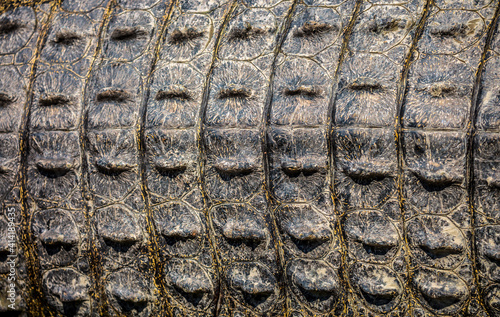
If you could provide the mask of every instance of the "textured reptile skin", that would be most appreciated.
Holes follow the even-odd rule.
[[[498,0],[60,0],[51,2],[7,1],[0,8],[0,316],[288,316],[500,316],[500,37]]]

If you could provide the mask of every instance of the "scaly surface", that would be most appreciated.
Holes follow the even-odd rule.
[[[56,1],[2,1],[0,13],[0,287],[10,289],[11,254],[15,254],[14,306],[2,292],[0,314],[19,316],[500,316],[500,173],[500,61],[499,2],[495,0],[462,1],[456,0],[141,0],[60,0]]]

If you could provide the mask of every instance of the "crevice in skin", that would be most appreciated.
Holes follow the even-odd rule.
[[[405,211],[403,185],[404,187],[404,173],[403,168],[404,160],[403,156],[402,125],[402,120],[401,120],[407,89],[407,83],[410,67],[415,57],[415,53],[417,49],[418,43],[423,34],[433,4],[433,0],[427,0],[424,7],[421,17],[417,25],[413,39],[407,55],[405,59],[403,69],[400,76],[400,81],[397,88],[396,106],[396,110],[394,131],[396,146],[398,166],[397,173],[397,186],[399,206],[401,211],[402,223],[403,247],[405,251],[405,259],[408,278],[407,284],[404,289],[409,293],[410,297],[414,297],[414,293],[411,282],[412,276],[409,242],[408,243],[404,213]],[[411,299],[409,299],[408,306],[408,314],[412,313]]]
[[[274,78],[277,66],[278,58],[282,46],[290,29],[296,9],[298,1],[294,0],[285,17],[280,29],[277,34],[276,40],[277,44],[274,48],[268,87],[261,126],[260,137],[263,156],[264,186],[266,201],[271,218],[273,223],[273,227],[271,231],[276,242],[276,255],[279,262],[278,265],[279,270],[278,282],[285,298],[287,297],[286,290],[286,277],[284,265],[284,256],[283,243],[279,232],[277,218],[275,212],[277,203],[275,201],[271,193],[270,172],[270,159],[269,154],[270,146],[268,138],[268,131],[270,123]],[[288,312],[289,301],[286,299],[286,308]]]
[[[96,94],[96,102],[123,102],[130,101],[132,98],[132,94],[124,90],[111,89],[103,91],[102,91]]]
[[[8,94],[0,92],[0,107],[6,107],[15,102],[17,98],[13,96],[9,96]]]
[[[191,41],[196,40],[196,39],[204,36],[205,34],[192,28],[187,28],[189,29],[179,30],[174,30],[170,36],[168,42],[171,44],[176,45],[185,43]]]
[[[461,24],[459,25],[455,25],[451,27],[447,28],[434,28],[430,30],[430,34],[434,36],[453,38],[465,37],[470,31],[467,25],[465,24]]]
[[[497,6],[494,16],[489,26],[485,43],[481,58],[478,67],[472,93],[467,135],[466,169],[466,184],[467,188],[469,212],[471,216],[471,245],[470,243],[473,264],[474,268],[473,273],[477,289],[478,290],[480,289],[478,270],[476,241],[475,228],[476,225],[475,220],[474,195],[474,138],[476,131],[477,114],[480,102],[481,85],[482,81],[482,76],[486,62],[489,57],[489,51],[497,26],[500,14],[500,2]],[[477,295],[480,302],[483,307],[486,307],[484,298],[479,290]]]
[[[87,255],[89,259],[91,284],[91,288],[89,294],[99,310],[102,310],[102,303],[106,300],[102,297],[104,293],[102,282],[102,269],[101,265],[100,254],[97,248],[95,241],[97,241],[96,230],[92,225],[91,218],[94,213],[91,192],[89,188],[89,177],[87,155],[86,138],[87,128],[86,124],[88,114],[86,110],[85,103],[89,81],[99,55],[102,49],[103,39],[103,34],[109,23],[113,10],[116,5],[115,0],[110,0],[103,15],[99,28],[97,38],[97,44],[89,68],[87,72],[82,95],[83,96],[82,109],[80,115],[80,121],[78,125],[79,140],[81,160],[81,184],[80,188],[82,196],[85,219],[85,224],[89,242],[89,250]]]
[[[224,14],[223,20],[216,38],[211,61],[209,69],[206,76],[199,113],[198,120],[196,123],[196,139],[199,159],[198,170],[198,183],[200,187],[203,199],[203,210],[207,220],[208,228],[209,240],[214,256],[214,260],[216,264],[219,281],[218,287],[215,291],[215,296],[216,308],[214,312],[214,316],[218,316],[221,308],[221,304],[223,296],[222,277],[222,264],[218,250],[216,245],[216,241],[213,226],[213,220],[209,212],[210,207],[208,194],[206,189],[205,178],[205,171],[206,157],[204,139],[204,124],[209,97],[210,83],[211,76],[217,60],[218,52],[221,42],[222,36],[226,30],[227,26],[232,15],[238,5],[238,0],[233,0],[230,6]]]
[[[162,100],[173,99],[190,101],[194,99],[193,98],[189,91],[188,92],[185,88],[183,89],[175,89],[165,90],[167,91],[162,90],[158,91],[155,97],[155,100],[160,101]]]
[[[145,207],[147,223],[147,230],[151,238],[148,246],[150,255],[149,255],[154,271],[155,284],[160,293],[161,299],[160,309],[161,313],[160,316],[172,316],[172,309],[169,303],[171,299],[167,293],[163,281],[163,266],[160,257],[158,238],[161,234],[155,225],[152,211],[150,205],[148,190],[146,167],[146,153],[145,126],[147,110],[147,104],[150,94],[150,87],[153,80],[153,73],[160,54],[162,39],[170,22],[177,0],[169,0],[157,37],[148,75],[145,81],[145,87],[141,102],[139,113],[139,121],[137,125],[138,155],[140,181],[141,191]],[[157,101],[159,96],[156,94]]]
[[[60,2],[55,2],[51,4],[50,11],[46,19],[43,23],[37,19],[37,26],[40,30],[37,40],[35,51],[33,55],[33,62],[31,66],[27,97],[24,105],[21,123],[19,130],[20,172],[19,170],[21,209],[20,244],[25,256],[27,278],[26,283],[28,287],[26,302],[27,310],[28,314],[34,316],[53,316],[49,309],[42,291],[42,279],[40,269],[40,263],[37,251],[34,243],[35,239],[30,227],[30,214],[27,190],[27,178],[29,131],[33,95],[32,91],[34,84],[39,58],[47,40],[48,36],[49,27]]]
[[[353,91],[363,91],[372,93],[375,92],[382,91],[387,88],[383,86],[378,80],[370,78],[365,78],[361,77],[363,78],[358,78],[351,82],[347,87],[348,88]]]
[[[0,35],[4,35],[9,34],[23,27],[23,24],[19,21],[6,21],[0,25]]]
[[[229,40],[249,40],[247,39],[258,37],[265,34],[267,31],[263,29],[254,27],[251,26],[251,24],[247,24],[245,28],[233,30],[228,36]]]
[[[45,107],[60,106],[64,105],[69,104],[71,100],[67,97],[63,95],[51,95],[44,98],[40,98],[39,103],[40,106]]]
[[[335,31],[336,27],[325,23],[313,22],[306,22],[306,23],[295,31],[293,35],[295,37],[316,37],[321,36],[324,34]]]
[[[332,96],[329,102],[327,117],[327,129],[326,133],[327,137],[328,162],[329,176],[330,180],[329,182],[331,197],[334,207],[334,211],[337,217],[337,221],[334,225],[335,234],[339,239],[341,247],[341,252],[342,262],[339,272],[339,276],[345,293],[343,298],[344,302],[344,313],[347,314],[348,310],[348,299],[347,292],[350,292],[348,273],[346,267],[347,248],[343,234],[341,225],[343,216],[339,211],[339,202],[337,198],[335,186],[335,144],[333,136],[333,130],[335,125],[334,121],[336,108],[335,103],[337,95],[341,68],[344,60],[347,54],[349,39],[356,21],[360,14],[363,0],[357,0],[349,21],[343,32],[343,39],[332,85]]]
[[[75,32],[65,31],[56,34],[56,38],[53,41],[53,43],[63,45],[67,45],[67,46],[75,44],[80,41],[81,41],[83,36]]]
[[[135,38],[143,37],[147,36],[147,32],[142,29],[143,28],[137,27],[125,27],[123,28],[117,28],[112,31],[110,35],[111,40],[118,41],[127,41],[137,39]]]
[[[282,93],[286,96],[299,96],[313,98],[318,97],[321,95],[322,91],[320,89],[313,87],[301,86],[297,88],[292,90],[287,88]]]
[[[244,88],[230,88],[228,89],[223,89],[218,93],[217,98],[220,99],[237,99],[235,98],[242,99],[249,98],[253,95],[251,91]]]

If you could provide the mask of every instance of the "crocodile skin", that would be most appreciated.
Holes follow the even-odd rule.
[[[334,316],[500,316],[500,4],[498,0],[87,0],[24,1],[18,0],[0,3],[0,296],[0,316],[219,316],[228,317],[287,316],[291,317]]]

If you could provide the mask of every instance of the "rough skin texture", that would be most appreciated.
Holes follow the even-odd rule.
[[[56,1],[3,1],[0,5],[0,202],[0,316],[292,316],[500,316],[500,57],[499,0],[60,0]],[[17,254],[13,271],[10,255]]]

